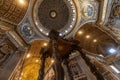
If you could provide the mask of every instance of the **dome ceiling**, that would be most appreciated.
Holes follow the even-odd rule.
[[[52,29],[59,31],[57,32],[60,32],[61,35],[64,35],[71,31],[71,30],[74,26],[76,21],[76,10],[74,2],[71,0],[72,1],[64,0],[46,0],[42,1],[36,1],[34,8],[34,12],[33,15],[38,17],[34,17],[34,21],[36,22],[35,24],[42,34],[46,35],[47,37],[49,33]],[[66,30],[68,31],[65,31]]]
[[[90,22],[95,22],[97,20],[97,16],[98,4],[96,0],[84,0],[86,1],[78,0],[35,0],[31,0],[29,4],[29,7],[26,15],[23,20],[18,26],[18,32],[23,38],[27,43],[31,43],[31,41],[40,39],[49,40],[48,36],[50,31],[54,29],[55,30],[59,32],[59,36],[63,36],[64,38],[68,38],[73,37],[79,28],[84,24]]]
[[[51,29],[59,30],[65,26],[68,22],[70,16],[69,15],[70,12],[65,2],[62,0],[58,1],[60,0],[54,0],[56,1],[52,0],[44,0],[40,5],[38,9],[39,9],[38,14],[39,19],[42,25],[47,29],[53,30]]]

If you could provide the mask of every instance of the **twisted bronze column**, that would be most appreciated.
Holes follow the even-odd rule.
[[[39,71],[39,73],[38,80],[43,80],[44,76],[45,63],[46,55],[45,53],[42,53],[41,60],[41,66],[39,67],[41,67]]]
[[[52,54],[54,61],[53,68],[55,72],[55,76],[56,80],[64,80],[64,72],[61,64],[61,60],[59,54],[57,43],[57,41],[56,40],[52,40],[52,44],[53,48],[52,47],[53,51],[53,56]]]

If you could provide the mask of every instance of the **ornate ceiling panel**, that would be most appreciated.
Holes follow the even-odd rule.
[[[28,2],[27,1],[23,4],[18,1],[20,0],[0,0],[0,20],[7,22],[8,22],[15,25],[19,23],[23,18],[26,12],[28,6]]]

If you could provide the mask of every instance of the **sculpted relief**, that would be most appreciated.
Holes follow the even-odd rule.
[[[108,25],[113,26],[115,26],[116,25],[118,20],[120,20],[120,1],[118,0],[114,1],[113,1],[111,9],[111,12],[109,18]]]
[[[116,18],[120,18],[120,5],[116,6],[113,10],[114,11],[113,14]]]

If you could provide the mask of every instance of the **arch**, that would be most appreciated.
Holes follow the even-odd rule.
[[[109,49],[114,48],[118,49],[116,48],[118,48],[118,43],[116,43],[114,39],[106,33],[100,30],[95,24],[91,23],[86,23],[88,24],[83,25],[78,31],[76,34],[75,39],[79,40],[80,42],[80,46],[87,50],[87,51],[98,54],[103,54],[105,56],[111,55],[111,52],[110,54]]]

